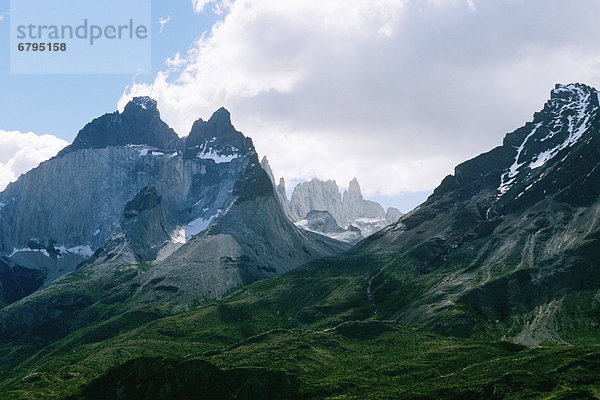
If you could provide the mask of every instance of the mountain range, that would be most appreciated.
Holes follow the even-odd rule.
[[[207,121],[197,120],[188,137],[180,139],[161,121],[155,102],[148,98],[136,98],[120,113],[105,114],[84,127],[73,142],[56,156],[23,176],[0,194],[1,261],[5,271],[0,296],[6,305],[41,288],[25,303],[35,301],[47,305],[47,299],[42,296],[49,284],[76,270],[96,271],[95,278],[109,280],[112,269],[128,269],[135,274],[136,264],[158,262],[162,265],[140,280],[138,291],[142,297],[179,297],[188,301],[218,297],[234,287],[290,270],[308,261],[347,249],[347,245],[297,228],[288,220],[277,200],[273,186],[259,163],[251,140],[233,128],[228,111],[220,109]],[[8,317],[10,329],[15,329],[18,318]]]
[[[595,399],[600,391],[600,192],[600,92],[583,84],[556,85],[542,110],[520,128],[506,135],[501,145],[457,166],[424,203],[402,217],[389,210],[387,217],[398,220],[352,245],[316,233],[348,234],[365,229],[352,224],[362,218],[387,218],[380,206],[364,200],[355,180],[342,197],[335,182],[314,180],[297,186],[288,202],[284,183],[276,185],[266,159],[259,163],[252,141],[236,131],[226,110],[220,109],[207,121],[197,120],[187,138],[179,139],[160,120],[154,100],[136,97],[121,113],[107,114],[84,127],[71,146],[19,179],[0,194],[0,273],[3,303],[0,313],[0,392],[4,398],[98,399],[103,398],[307,398],[495,399],[512,398]]]
[[[317,178],[295,185],[290,200],[288,200],[284,178],[281,178],[276,187],[277,196],[287,216],[300,228],[328,236],[337,240],[354,244],[398,220],[403,215],[397,208],[389,207],[386,212],[381,205],[373,201],[364,199],[357,179],[355,178],[349,183],[349,187],[341,194],[336,182],[331,180],[323,181]],[[261,164],[271,179],[272,183],[276,184],[274,176],[266,157],[262,157]]]

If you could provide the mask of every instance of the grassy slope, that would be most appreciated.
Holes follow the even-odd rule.
[[[600,398],[600,347],[592,341],[569,347],[554,346],[533,350],[505,343],[443,337],[386,321],[396,305],[406,303],[436,281],[436,276],[420,274],[410,268],[410,263],[392,254],[345,259],[343,263],[336,260],[321,260],[311,268],[253,284],[234,293],[225,299],[182,314],[156,319],[151,310],[137,309],[81,329],[40,351],[0,377],[1,398],[38,399],[79,395],[94,398],[91,391],[81,392],[85,385],[104,375],[102,385],[114,398],[118,385],[115,377],[123,374],[116,366],[141,357],[163,357],[174,365],[173,369],[186,376],[202,375],[205,370],[189,361],[199,360],[206,361],[226,372],[236,368],[270,374],[284,373],[297,379],[299,386],[285,387],[289,398]],[[163,385],[166,389],[155,393],[172,393],[176,385],[169,381]],[[369,280],[374,291],[370,297],[366,294]],[[403,268],[395,268],[401,261]]]

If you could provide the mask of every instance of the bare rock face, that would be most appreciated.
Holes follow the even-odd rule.
[[[165,221],[161,204],[162,200],[154,186],[146,186],[134,198],[126,204],[122,217],[114,232],[98,253],[103,253],[114,260],[131,263],[147,262],[156,260],[159,252],[171,239]]]
[[[142,291],[139,295],[147,301],[159,299],[163,302],[177,300],[177,304],[191,304],[195,299],[219,297],[233,288],[289,271],[314,259],[334,254],[349,249],[348,245],[317,234],[297,229],[285,215],[276,196],[270,179],[257,160],[249,165],[247,170],[234,189],[234,199],[228,208],[203,231],[150,271],[140,283],[142,287],[153,287],[152,282],[160,282],[160,286],[175,288],[170,292],[151,290]]]
[[[329,180],[324,182],[315,178],[310,181],[302,183],[295,187],[290,200],[290,207],[295,215],[302,219],[312,210],[328,211],[340,226],[345,226],[345,221],[339,189],[335,181]]]
[[[262,168],[264,169],[268,176],[274,186],[276,185],[276,183],[274,175],[267,158],[266,156],[263,156],[260,163]]]
[[[283,210],[290,220],[295,221],[299,220],[299,218],[295,211],[291,207],[289,202],[287,198],[286,186],[284,178],[282,177],[279,182],[279,184],[275,187],[277,196],[279,200],[283,207]]]

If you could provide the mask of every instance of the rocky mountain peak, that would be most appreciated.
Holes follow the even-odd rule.
[[[216,125],[220,125],[226,128],[232,126],[231,117],[230,113],[226,108],[222,107],[221,107],[213,113],[209,121],[211,121]]]
[[[579,83],[561,84],[557,83],[554,89],[551,90],[551,100],[559,99],[563,99],[572,100],[575,96],[580,98],[593,93],[597,93],[595,89],[587,85]]]
[[[263,168],[269,177],[274,186],[276,184],[274,176],[274,175],[270,166],[268,160],[266,156],[263,156],[260,163],[262,168]]]
[[[554,183],[544,188],[539,183],[551,183],[548,177],[549,171],[556,171],[557,175],[563,175],[560,171],[566,162],[580,164],[587,151],[583,145],[598,139],[598,112],[599,108],[598,91],[584,84],[557,85],[551,93],[551,97],[541,112],[535,114],[533,121],[507,136],[504,141],[504,147],[508,147],[510,165],[501,176],[498,191],[498,197],[504,196],[512,189],[519,190],[513,201],[524,195],[525,191],[536,187],[546,193],[560,190]],[[566,180],[558,186],[571,186],[572,180]]]
[[[198,120],[194,123],[186,142],[186,149],[184,157],[188,159],[194,158],[211,159],[218,163],[223,162],[227,162],[238,157],[255,151],[251,139],[247,138],[232,125],[229,111],[222,107],[214,113],[208,121]]]
[[[534,114],[532,121],[506,135],[501,146],[457,166],[454,175],[448,176],[434,192],[433,199],[450,191],[465,198],[481,196],[478,207],[483,210],[485,218],[494,219],[518,208],[524,207],[551,195],[557,195],[570,204],[589,204],[596,196],[594,186],[590,184],[597,171],[594,153],[595,144],[600,140],[600,126],[598,92],[589,86],[580,84],[556,85],[542,110]]]
[[[142,96],[140,97],[135,97],[126,105],[125,109],[129,111],[130,110],[136,107],[153,112],[159,115],[157,106],[157,102],[153,99],[147,96]]]
[[[349,185],[348,189],[345,194],[362,200],[364,198],[363,197],[360,186],[358,182],[357,178],[353,178],[349,183]]]
[[[176,133],[165,122],[161,120],[156,101],[148,97],[136,97],[126,105],[122,113],[115,112],[104,115],[87,124],[78,134],[71,145],[62,150],[57,156],[61,156],[81,149],[104,148],[112,146],[139,145],[145,145],[165,150],[174,150],[179,146],[180,140]]]

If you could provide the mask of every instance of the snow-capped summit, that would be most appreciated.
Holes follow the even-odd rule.
[[[506,166],[499,179],[497,190],[499,205],[533,195],[537,198],[566,190],[580,179],[582,183],[592,171],[582,161],[588,158],[591,143],[598,140],[599,108],[598,92],[589,86],[581,84],[571,84],[567,85],[556,85],[542,111],[534,115],[534,120],[504,138],[503,147],[511,164]],[[570,175],[575,171],[586,173],[586,177],[573,176],[567,177],[563,171],[566,164],[574,165],[570,170]],[[496,207],[496,212],[501,212]]]
[[[547,197],[553,196],[570,204],[588,204],[596,195],[598,186],[591,183],[596,179],[600,179],[596,150],[600,147],[600,127],[598,91],[586,85],[576,84],[556,85],[542,110],[534,114],[533,119],[520,128],[506,135],[501,146],[457,166],[453,175],[448,176],[434,192],[432,199],[453,192],[466,198],[477,197],[472,199],[485,219],[494,220],[516,209],[520,209]]]

